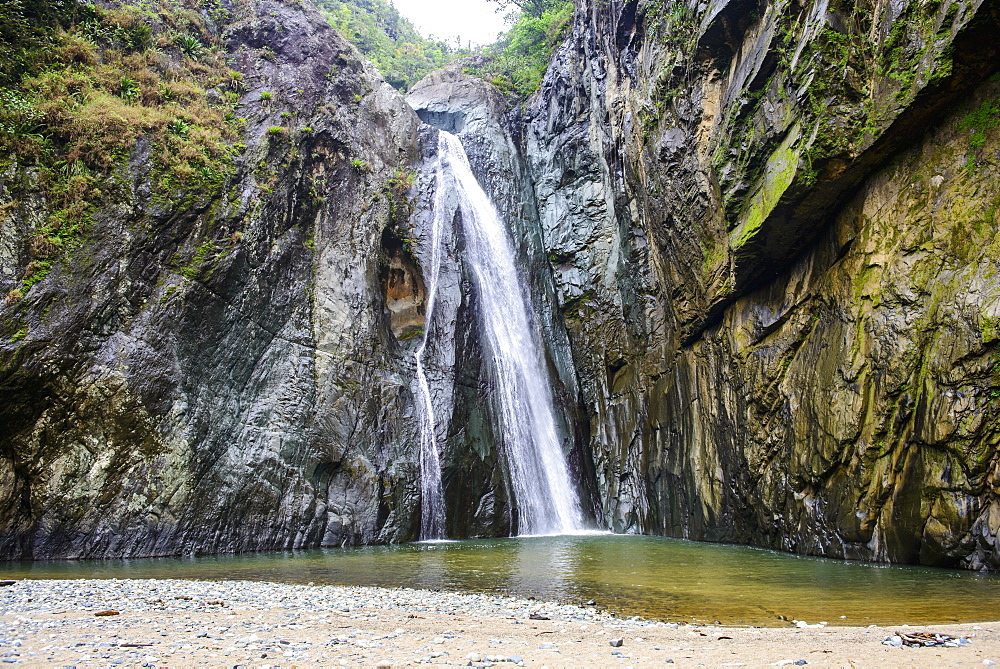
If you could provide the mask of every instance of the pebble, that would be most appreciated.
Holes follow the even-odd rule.
[[[365,652],[394,645],[390,640],[411,633],[401,628],[376,636],[359,637],[360,629],[336,629],[315,644],[279,638],[280,629],[299,630],[308,621],[378,620],[378,611],[419,617],[421,611],[461,616],[460,620],[478,616],[507,618],[517,624],[542,616],[556,625],[570,623],[601,627],[599,634],[626,634],[642,628],[677,627],[654,621],[621,618],[584,606],[485,594],[341,586],[311,586],[263,582],[175,580],[171,579],[25,580],[4,589],[3,615],[82,613],[94,621],[95,629],[115,630],[103,638],[85,638],[61,648],[56,635],[49,635],[54,644],[45,650],[53,655],[73,649],[77,665],[128,666],[134,667],[183,666],[204,655],[216,665],[259,662],[264,666],[321,664],[324,648],[341,654],[341,659],[326,661],[343,666],[356,665]],[[366,661],[385,667],[419,663],[433,664],[525,666],[525,660],[519,655],[502,656],[473,652],[461,660],[450,660],[448,652],[430,650],[461,642],[461,631],[446,630],[425,639],[426,647],[406,659],[375,656]],[[183,620],[187,613],[211,613],[234,618],[232,623],[193,624],[180,634],[157,629],[154,638],[127,638],[130,625],[145,626],[151,621],[137,616],[164,612],[174,620]],[[288,617],[283,621],[249,630],[238,623],[240,610],[265,611]],[[11,620],[8,634],[17,628],[37,636],[42,627],[58,632],[69,622]],[[33,662],[16,655],[0,656],[0,663]],[[0,639],[2,652],[21,645],[20,641]],[[560,649],[552,642],[543,645],[545,653],[558,656]],[[64,660],[57,663],[65,668],[72,667]],[[493,638],[498,645],[509,641]]]
[[[377,635],[349,625],[351,620],[378,620],[379,612],[394,612],[416,618],[418,610],[456,616],[455,621],[477,617],[506,618],[529,625],[532,613],[550,618],[556,633],[579,629],[598,646],[608,639],[615,660],[630,658],[622,649],[626,637],[641,645],[654,628],[677,630],[678,642],[686,631],[701,638],[714,631],[705,624],[670,623],[620,618],[581,606],[493,595],[363,587],[313,586],[261,582],[122,579],[100,580],[24,580],[4,589],[3,612],[8,616],[83,612],[94,634],[73,640],[82,642],[57,664],[69,668],[68,659],[84,666],[188,666],[196,654],[212,651],[214,665],[235,664],[252,656],[269,664],[309,666],[335,663],[339,660],[322,660],[319,652],[332,650],[348,658],[342,664],[387,667],[418,663],[465,665],[484,663],[514,665],[526,664],[520,655],[484,655],[492,651],[482,646],[472,653],[464,638],[469,622],[446,622],[454,631],[425,627],[418,637],[413,630],[383,628]],[[22,647],[21,636],[34,645],[43,629],[56,651],[64,622],[11,619],[0,643],[0,659],[7,663],[44,664],[44,657],[20,656],[10,648]],[[129,624],[149,625],[143,614],[163,611],[175,619],[183,619],[186,613],[214,613],[213,623],[192,623],[182,634],[158,629],[147,638],[128,637]],[[283,630],[295,630],[318,620],[329,624],[328,632],[311,644],[286,631],[287,638],[281,638]],[[405,634],[408,641],[419,641],[424,646],[404,659],[389,655],[395,638]],[[267,626],[248,628],[239,624],[241,610],[271,611]],[[560,665],[558,644],[548,642],[537,646]],[[114,610],[123,616],[94,618],[95,613]],[[529,652],[531,646],[507,646],[499,650]],[[573,645],[561,637],[548,637],[558,640],[565,654]],[[382,648],[365,661],[357,651]],[[890,645],[903,644],[895,634],[882,641]],[[452,660],[445,650],[430,651],[445,645],[456,654]],[[779,662],[804,667],[805,659]],[[644,666],[654,659],[641,657],[632,661]],[[662,648],[646,644],[638,654]],[[510,643],[507,639],[493,638],[489,643]],[[982,660],[982,666],[995,666],[993,660]],[[869,642],[878,644],[874,631]],[[677,647],[668,651],[694,651]],[[674,664],[670,657],[660,662]]]
[[[582,606],[475,593],[433,592],[406,588],[390,589],[355,586],[312,586],[263,582],[130,579],[75,580],[22,580],[5,589],[4,609],[8,615],[42,612],[89,611],[93,614],[110,612],[163,611],[171,612],[221,610],[240,608],[299,611],[307,610],[316,614],[331,613],[347,614],[351,617],[370,617],[363,610],[376,610],[418,612],[432,609],[436,612],[468,616],[494,616],[528,621],[532,613],[543,615],[554,621],[579,622],[602,624],[622,621],[612,615]],[[630,620],[632,627],[677,627],[656,621]],[[445,632],[434,639],[435,643],[444,643],[452,634]],[[206,639],[212,635],[203,629],[197,637]]]

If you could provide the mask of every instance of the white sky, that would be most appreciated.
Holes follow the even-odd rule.
[[[496,40],[497,34],[508,27],[503,18],[505,12],[497,13],[498,4],[485,0],[391,0],[400,13],[411,21],[425,37],[433,36],[453,44],[455,36],[460,36],[464,47],[470,42],[474,45],[490,44]]]

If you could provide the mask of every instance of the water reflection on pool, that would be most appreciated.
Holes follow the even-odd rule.
[[[877,566],[794,556],[758,549],[637,536],[594,535],[458,541],[246,555],[116,561],[80,561],[17,563],[0,566],[4,578],[169,578],[270,580],[280,582],[422,588],[510,594],[577,603],[595,600],[598,605],[621,614],[679,621],[721,621],[727,624],[783,625],[781,618],[854,625],[911,623],[920,624],[990,620],[1000,618],[1000,576],[919,567]]]

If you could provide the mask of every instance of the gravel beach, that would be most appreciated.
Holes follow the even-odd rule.
[[[131,580],[21,580],[0,589],[0,663],[41,666],[110,667],[254,666],[352,666],[385,667],[425,665],[448,666],[718,666],[987,666],[1000,661],[1000,622],[939,626],[751,628],[679,624],[614,617],[591,607],[486,595],[395,589],[299,585],[236,581]],[[897,633],[937,632],[968,640],[955,647],[895,647],[882,642]]]

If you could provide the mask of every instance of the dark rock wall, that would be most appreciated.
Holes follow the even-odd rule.
[[[997,361],[992,329],[996,300],[996,132],[977,110],[996,104],[996,47],[997,9],[988,3],[942,2],[929,11],[918,3],[737,3],[584,2],[532,108],[527,141],[544,234],[582,388],[604,514],[614,529],[750,543],[803,553],[972,567],[997,567]]]
[[[966,107],[870,178],[835,217],[831,229],[778,280],[739,299],[699,342],[682,348],[668,384],[676,388],[651,407],[650,446],[662,456],[650,475],[663,474],[670,482],[658,491],[663,501],[659,530],[671,534],[718,532],[721,538],[758,543],[804,553],[931,564],[997,568],[997,417],[1000,362],[992,329],[998,305],[995,207],[1000,199],[997,174],[968,167],[968,135],[959,127]],[[696,471],[716,468],[728,493],[711,510],[733,529],[721,532],[703,515],[700,527],[684,518],[701,496],[696,476],[669,477],[685,464],[681,456],[691,443],[714,438],[719,446],[715,453],[695,455]],[[998,96],[1000,84],[984,86],[969,104]],[[677,490],[686,490],[687,500],[678,505],[672,502]],[[996,133],[985,150],[996,152]],[[719,422],[729,429],[712,433]],[[672,428],[683,415],[682,430]],[[728,390],[718,381],[729,376]]]
[[[223,35],[247,86],[239,113],[248,119],[244,152],[222,198],[196,198],[193,207],[162,205],[144,180],[142,146],[116,186],[125,197],[102,208],[78,251],[19,301],[2,305],[2,321],[26,328],[24,339],[0,341],[0,553],[5,557],[94,557],[231,551],[410,539],[419,520],[415,432],[409,386],[413,367],[390,332],[382,280],[389,258],[380,241],[393,211],[387,181],[417,158],[416,115],[314,10],[267,0],[244,4]],[[3,289],[8,291],[29,260],[27,241],[45,203],[32,201],[31,171],[12,165],[0,180],[2,200],[22,202],[4,223]],[[284,135],[267,132],[292,111],[295,122]],[[262,58],[256,50],[266,46],[274,57]]]

